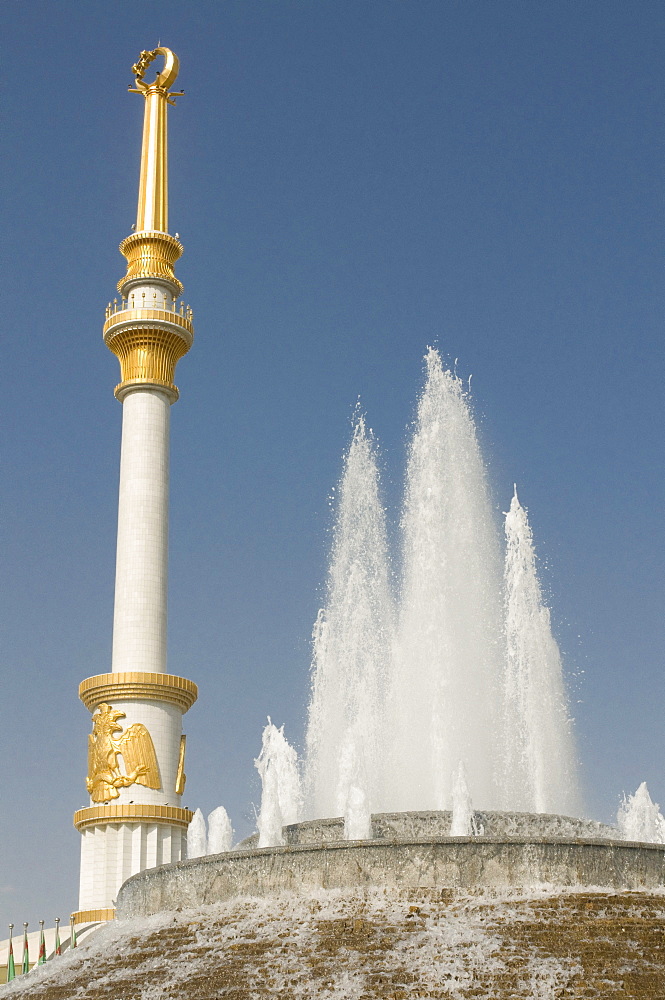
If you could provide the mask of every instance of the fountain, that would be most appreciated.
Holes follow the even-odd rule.
[[[344,817],[344,840],[365,840],[372,837],[371,814],[367,797],[363,790],[352,784],[348,792]]]
[[[282,831],[283,826],[298,822],[301,803],[300,781],[296,753],[284,736],[283,727],[279,730],[269,719],[263,733],[261,752],[255,762],[262,784],[262,792],[261,805],[257,821],[258,835],[258,847],[272,847],[283,844]]]
[[[505,518],[505,556],[466,387],[431,348],[408,456],[401,529],[399,572],[392,571],[374,438],[358,408],[339,486],[325,608],[318,615],[313,634],[312,688],[303,762],[269,719],[256,765],[263,783],[257,833],[232,850],[135,875],[120,890],[118,911],[128,917],[244,896],[267,897],[287,888],[297,893],[374,886],[396,893],[450,889],[606,886],[615,890],[656,888],[665,884],[663,849],[665,822],[643,788],[624,806],[618,829],[582,817],[576,755],[560,656],[539,581],[531,529],[516,490]],[[627,843],[626,838],[639,834],[641,843]]]
[[[226,810],[223,806],[219,806],[211,811],[208,817],[208,833],[206,851],[207,855],[212,855],[230,851],[233,843],[233,831],[231,822]]]
[[[464,762],[460,761],[453,777],[452,794],[452,803],[450,833],[451,837],[478,835],[481,831],[475,821],[474,816],[471,797],[469,792]]]
[[[403,1000],[419,996],[525,1000],[534,997],[620,995],[649,998],[663,995],[662,935],[665,918],[665,820],[644,784],[620,806],[617,828],[582,818],[573,735],[559,652],[538,578],[531,527],[515,491],[505,521],[505,560],[466,389],[431,350],[407,463],[399,572],[392,571],[373,435],[358,410],[339,488],[325,608],[317,616],[313,638],[312,688],[304,761],[269,718],[255,764],[263,785],[256,833],[231,850],[232,824],[221,806],[205,820],[198,809],[188,831],[188,860],[138,873],[118,891],[118,922],[42,976],[55,986],[54,997],[88,994],[91,982],[142,997],[285,996]]]
[[[504,684],[504,767],[505,795],[510,807],[536,813],[550,811],[579,814],[581,803],[569,713],[565,692],[560,654],[551,630],[549,609],[544,604],[537,575],[532,535],[525,510],[520,506],[516,488],[505,521],[506,547],[505,576],[505,632],[506,638]]]
[[[648,791],[645,781],[638,788],[634,795],[624,798],[620,806],[617,817],[617,824],[620,832],[625,840],[650,843],[665,843],[665,818],[660,812],[659,804],[653,802]]]
[[[197,808],[187,830],[187,854],[188,858],[194,858],[206,855],[207,841],[205,819],[201,810]]]
[[[489,809],[503,807],[498,763],[501,758],[501,718],[498,712],[502,666],[501,565],[500,547],[485,469],[462,381],[444,369],[437,351],[428,351],[426,381],[419,403],[415,428],[408,455],[402,525],[402,548],[399,626],[388,710],[389,724],[396,734],[390,761],[395,774],[391,809],[450,809],[453,771],[459,759],[465,761],[470,792],[476,803]]]
[[[444,369],[438,352],[432,349],[426,357],[427,373],[408,458],[402,529],[402,579],[396,603],[390,594],[385,518],[381,504],[373,443],[358,412],[341,480],[326,607],[320,612],[314,635],[313,688],[307,736],[305,817],[314,818],[345,814],[347,790],[354,783],[365,790],[375,812],[451,809],[454,773],[461,760],[470,795],[480,808],[542,813],[579,813],[580,805],[574,748],[558,650],[538,581],[531,530],[515,493],[505,524],[507,547],[503,572],[500,539],[467,393],[460,379]]]
[[[372,433],[367,430],[363,415],[357,408],[352,441],[346,457],[338,495],[337,517],[329,575],[327,608],[319,613],[313,636],[312,692],[306,741],[305,784],[305,815],[309,817],[346,815],[352,786],[366,791],[375,811],[385,806],[386,778],[383,768],[386,752],[385,722],[379,707],[385,703],[388,671],[392,653],[394,610],[389,583],[386,523],[379,493],[379,478]]]

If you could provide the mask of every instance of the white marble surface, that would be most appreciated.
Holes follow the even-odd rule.
[[[184,841],[186,832],[182,827],[165,824],[127,823],[123,824],[103,824],[85,829],[82,834],[79,910],[105,908],[114,906],[119,889],[123,882],[132,875],[147,869],[181,860],[185,855]]]
[[[112,671],[147,671],[164,672],[166,667],[169,465],[169,426],[170,404],[167,395],[153,388],[142,387],[127,393],[124,399],[120,475]]]

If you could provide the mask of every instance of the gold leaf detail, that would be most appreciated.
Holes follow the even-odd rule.
[[[107,802],[120,796],[119,789],[138,783],[146,787],[157,789],[161,787],[158,764],[151,735],[143,724],[135,723],[119,738],[114,738],[117,733],[121,733],[123,727],[118,724],[118,719],[126,717],[124,712],[113,710],[111,705],[103,702],[93,716],[93,732],[88,738],[88,774],[86,785],[93,802]],[[126,774],[121,772],[118,761],[119,756],[123,756]]]
[[[179,756],[175,790],[177,795],[182,795],[184,792],[186,781],[186,775],[184,770],[186,746],[186,735],[182,734],[180,740]]]

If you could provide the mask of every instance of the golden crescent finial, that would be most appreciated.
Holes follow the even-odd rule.
[[[132,71],[135,76],[136,86],[143,91],[153,86],[168,92],[176,79],[179,71],[179,60],[173,51],[165,47],[160,46],[151,51],[145,50],[141,52],[139,60],[132,66]],[[143,79],[149,65],[155,60],[158,55],[163,55],[165,60],[163,68],[152,84],[147,84]]]

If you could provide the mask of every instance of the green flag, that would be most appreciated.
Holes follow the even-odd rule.
[[[14,979],[16,974],[15,969],[15,965],[13,949],[13,924],[9,925],[10,930],[8,959],[7,968],[7,982],[8,982]]]
[[[24,921],[24,934],[23,949],[22,972],[24,974],[30,971],[29,957],[28,934],[27,929],[28,923]]]
[[[74,918],[72,916],[70,919],[70,948],[74,948],[77,947],[77,939],[76,935]]]
[[[38,965],[44,964],[46,961],[46,949],[44,931],[44,921],[40,919],[40,931],[39,948]]]
[[[60,918],[55,918],[55,938],[54,955],[60,956],[62,953],[59,928]]]

